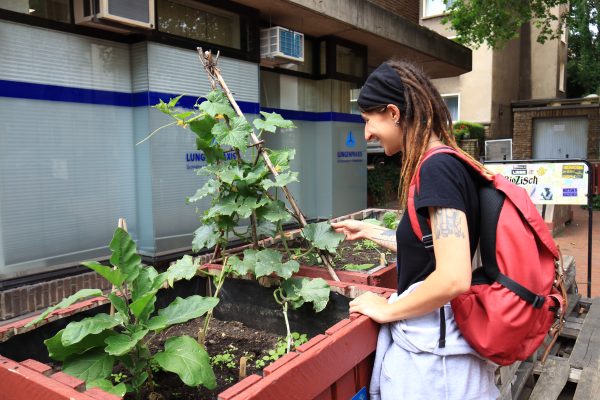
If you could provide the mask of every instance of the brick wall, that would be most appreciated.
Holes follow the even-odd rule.
[[[588,129],[588,159],[593,160],[600,159],[599,149],[600,133],[600,116],[598,107],[584,107],[580,108],[564,108],[548,109],[524,110],[514,109],[513,140],[513,159],[531,159],[532,157],[534,118],[587,117],[589,122]]]
[[[71,295],[84,288],[95,288],[106,290],[111,288],[111,284],[95,272],[89,272],[82,274],[63,278],[5,290],[0,292],[0,320],[5,320],[29,313],[45,309],[60,302],[63,298]]]
[[[419,4],[421,0],[367,0],[372,3],[393,13],[401,16],[417,24],[419,23]]]

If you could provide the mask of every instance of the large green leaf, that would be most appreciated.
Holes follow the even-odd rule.
[[[284,149],[280,150],[269,150],[269,158],[274,167],[280,172],[287,170],[289,167],[289,161],[295,158],[295,149]]]
[[[292,278],[283,282],[281,286],[283,289],[286,298],[291,299],[292,307],[297,308],[306,302],[312,302],[314,310],[318,312],[322,311],[326,306],[329,300],[330,288],[326,281],[320,278],[311,279],[309,278]]]
[[[115,232],[112,240],[109,246],[112,251],[112,255],[110,259],[110,263],[122,271],[126,276],[126,282],[132,282],[137,277],[142,267],[141,264],[141,258],[137,253],[136,245],[127,232],[121,228],[117,228]]]
[[[171,372],[176,373],[186,385],[194,387],[200,385],[202,385],[210,389],[216,388],[216,383],[215,376],[210,365],[209,356],[201,345],[194,339],[188,336],[172,337],[165,342],[165,350],[154,355],[154,359],[162,369]]]
[[[208,218],[212,218],[223,215],[230,216],[234,214],[238,209],[239,205],[236,201],[237,195],[235,194],[230,194],[225,197],[221,198],[219,202],[211,207],[206,215]]]
[[[257,218],[259,221],[264,220],[274,223],[283,222],[287,222],[291,217],[288,211],[286,210],[285,205],[282,201],[278,200],[277,201],[271,202],[257,209],[256,212]]]
[[[195,194],[187,199],[189,203],[193,203],[198,201],[208,196],[212,196],[218,193],[220,185],[218,181],[210,179],[200,188],[199,188]]]
[[[135,301],[150,291],[157,289],[161,286],[164,281],[154,282],[160,280],[158,272],[151,266],[145,266],[140,272],[138,276],[132,283],[132,298],[131,296],[132,301]]]
[[[218,116],[225,115],[229,117],[230,119],[236,116],[236,114],[229,102],[225,93],[218,89],[214,90],[207,95],[207,100],[203,101],[199,106],[200,109],[208,114],[213,118]]]
[[[226,183],[231,185],[234,181],[239,180],[244,180],[244,170],[239,166],[235,164],[229,164],[228,168],[221,171],[219,175],[220,180]]]
[[[243,251],[243,260],[241,260],[236,256],[232,256],[228,258],[227,262],[227,266],[239,275],[244,276],[248,273],[254,273],[256,265],[256,256],[259,251],[252,249],[248,249]]]
[[[302,231],[302,235],[315,247],[322,250],[326,250],[332,253],[335,253],[339,245],[344,239],[344,235],[333,230],[328,222],[319,222],[321,223],[308,224]]]
[[[54,306],[50,307],[35,319],[24,326],[28,327],[39,322],[48,316],[52,312],[58,309],[66,308],[81,299],[89,297],[102,296],[102,291],[99,289],[83,289],[70,296],[64,299],[60,302]]]
[[[120,312],[123,316],[127,316],[128,314],[127,309],[128,309],[126,301],[121,297],[112,291],[108,296],[109,299],[114,306],[117,311]]]
[[[243,150],[248,146],[248,139],[252,131],[251,127],[244,117],[241,116],[237,116],[231,120],[228,127],[225,121],[218,123],[213,126],[212,133],[217,141],[222,146],[229,146]]]
[[[62,371],[87,382],[91,382],[105,378],[111,374],[114,366],[115,358],[101,350],[94,350],[81,355],[75,356],[64,361]]]
[[[196,252],[201,250],[205,248],[210,248],[216,245],[217,242],[220,237],[220,232],[212,225],[203,225],[194,232],[194,237],[192,243],[192,250]]]
[[[214,163],[218,160],[223,160],[225,159],[222,148],[214,142],[214,138],[211,132],[213,127],[217,121],[209,116],[204,116],[204,117],[189,123],[190,128],[196,135],[196,143],[197,149],[203,152],[208,163]]]
[[[299,180],[297,179],[298,173],[296,172],[285,172],[287,173],[280,174],[275,177],[275,182],[269,179],[262,181],[262,186],[265,191],[272,187],[282,187],[287,185],[292,182],[296,182]]]
[[[292,276],[293,273],[298,272],[299,268],[299,264],[294,260],[290,260],[282,264],[282,254],[278,251],[271,249],[260,250],[256,255],[256,262],[255,273],[256,277],[267,276],[274,273],[278,276],[286,279]]]
[[[141,296],[135,301],[130,304],[129,308],[134,316],[140,320],[144,320],[143,315],[147,313],[149,307],[153,307],[156,300],[156,295],[157,289],[154,289]]]
[[[127,390],[126,384],[122,382],[114,386],[109,380],[105,379],[98,379],[91,382],[86,382],[86,389],[90,389],[95,387],[99,388],[104,391],[115,395],[119,397],[123,397],[126,394]]]
[[[295,126],[292,121],[283,119],[281,115],[275,112],[269,113],[262,111],[260,113],[265,119],[256,119],[252,122],[256,128],[260,130],[264,130],[270,132],[275,132],[277,127],[288,129],[295,128]]]
[[[165,276],[167,281],[172,288],[175,282],[183,279],[190,280],[197,274],[198,264],[194,262],[193,256],[188,255],[184,255],[181,259],[177,260],[177,262],[169,267],[166,272]]]
[[[146,329],[147,330],[141,330],[136,332],[131,335],[123,334],[119,334],[106,338],[105,342],[107,346],[106,346],[105,350],[108,354],[116,356],[120,356],[126,354],[136,346],[136,344],[150,331]]]
[[[117,269],[113,269],[112,267],[106,266],[94,261],[86,261],[81,264],[95,271],[104,278],[112,284],[118,287],[126,280],[126,276],[121,270]]]
[[[49,355],[53,360],[63,361],[70,356],[74,354],[82,354],[93,348],[105,346],[104,340],[109,337],[116,334],[114,331],[106,330],[98,334],[87,336],[76,344],[69,346],[64,346],[62,342],[62,336],[64,332],[64,328],[57,333],[57,334],[50,338],[45,340],[44,342],[48,350]]]
[[[277,226],[274,224],[268,221],[261,220],[259,216],[259,224],[257,228],[257,232],[259,236],[270,237],[275,236],[277,233]],[[281,220],[284,221],[286,220]]]
[[[252,213],[252,211],[270,202],[268,199],[264,197],[263,198],[249,197],[244,198],[240,195],[235,203],[238,205],[237,210],[238,215],[242,218],[248,218]]]
[[[69,346],[77,343],[89,335],[98,334],[107,329],[111,329],[120,323],[119,319],[104,313],[100,313],[92,317],[84,318],[83,320],[69,323],[65,329],[62,336],[62,344],[65,346]]]
[[[196,294],[185,299],[178,297],[165,308],[158,311],[158,315],[150,319],[148,323],[149,330],[160,330],[172,325],[182,323],[192,319],[200,317],[213,308],[218,304],[219,299],[212,297],[203,297]]]

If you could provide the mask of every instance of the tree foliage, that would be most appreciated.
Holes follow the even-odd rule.
[[[600,49],[598,41],[598,11],[600,8],[600,0],[572,0],[570,13],[568,23],[569,29],[567,75],[567,91],[568,97],[581,97],[591,93],[597,93],[600,86]]]
[[[442,23],[450,23],[452,28],[456,33],[458,42],[477,48],[483,44],[495,49],[500,48],[509,40],[518,36],[521,26],[530,20],[540,31],[536,41],[543,43],[547,40],[559,38],[562,32],[562,24],[556,23],[566,15],[557,16],[553,10],[556,6],[568,4],[568,0],[498,0],[494,1],[484,0],[456,0],[452,1],[444,0],[448,5],[448,14],[443,18]]]

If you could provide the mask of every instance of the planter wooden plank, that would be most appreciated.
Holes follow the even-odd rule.
[[[600,370],[596,368],[587,367],[582,370],[580,381],[576,389],[573,400],[587,400],[597,398],[600,392]]]
[[[522,362],[517,372],[517,378],[512,385],[512,395],[511,399],[518,399],[524,388],[528,380],[532,376],[533,368],[533,362]]]
[[[0,381],[2,385],[0,395],[2,399],[19,400],[43,399],[46,400],[93,400],[93,398],[40,373],[11,360],[0,356]]]
[[[575,368],[582,369],[587,367],[598,368],[600,359],[600,298],[595,298],[584,321],[572,352],[569,359],[570,365]]]
[[[552,358],[547,360],[537,383],[532,392],[529,400],[556,400],[563,389],[568,379],[570,371],[570,366],[567,359]]]
[[[354,373],[354,368],[373,353],[375,349],[379,325],[362,315],[349,324],[339,330],[336,334],[321,341],[300,356],[295,358],[232,399],[238,400],[252,398],[264,400],[296,399],[300,400],[311,399],[321,395],[327,387],[331,386],[350,372]],[[355,345],[360,342],[360,346]]]

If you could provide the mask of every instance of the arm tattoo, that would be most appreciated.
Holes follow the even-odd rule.
[[[437,238],[453,236],[459,238],[464,238],[465,236],[460,224],[461,220],[459,211],[452,209],[436,209],[434,215],[434,225],[435,234]]]
[[[372,235],[369,239],[382,246],[393,251],[397,251],[396,233],[394,230],[382,228],[376,228],[376,233]]]

